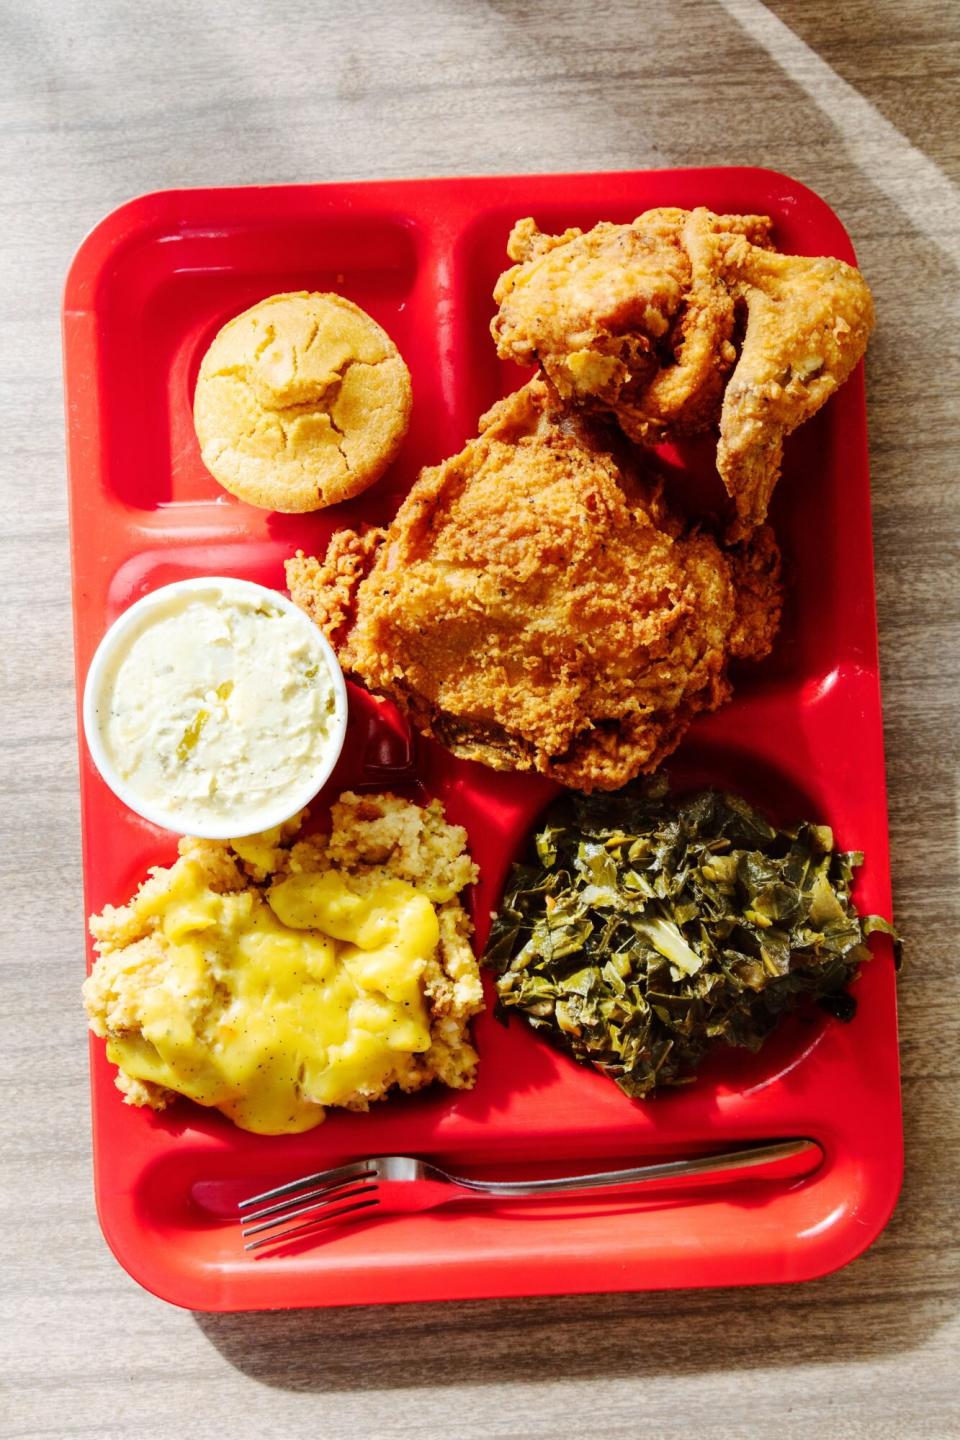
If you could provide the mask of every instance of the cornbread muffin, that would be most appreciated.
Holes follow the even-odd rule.
[[[252,505],[287,513],[313,511],[351,498],[378,479],[395,456],[408,427],[412,398],[409,371],[388,334],[359,307],[338,294],[299,292],[271,296],[231,320],[218,333],[202,361],[195,392],[194,421],[204,463],[223,488]]]
[[[482,983],[470,942],[471,924],[458,893],[478,876],[461,827],[447,823],[438,800],[422,807],[394,796],[345,793],[332,808],[332,832],[298,839],[302,815],[269,832],[228,842],[182,838],[174,866],[154,869],[127,906],[106,908],[89,922],[99,957],[82,989],[91,1029],[104,1039],[127,1104],[162,1110],[180,1095],[221,1111],[243,1129],[272,1134],[306,1131],[321,1123],[330,1105],[362,1112],[394,1090],[413,1092],[434,1081],[460,1090],[474,1085],[478,1057],[470,1039],[470,1019],[483,1008]]]

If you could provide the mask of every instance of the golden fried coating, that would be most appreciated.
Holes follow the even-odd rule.
[[[534,770],[582,790],[617,788],[642,771],[651,771],[676,747],[692,718],[729,698],[728,657],[760,658],[768,652],[780,617],[779,558],[771,536],[763,530],[751,546],[726,554],[705,533],[685,533],[664,507],[658,491],[616,453],[621,441],[582,418],[564,416],[546,383],[536,380],[484,416],[481,435],[458,455],[421,475],[387,532],[336,533],[323,561],[299,556],[286,565],[290,593],[328,634],[347,673],[400,705],[417,728],[461,756],[504,770]]]
[[[562,399],[577,401],[589,396],[611,404],[639,395],[659,367],[656,346],[667,334],[690,283],[690,264],[679,242],[681,211],[650,211],[631,226],[602,223],[586,234],[574,228],[557,237],[540,234],[531,218],[517,223],[508,241],[508,254],[519,263],[499,279],[493,298],[502,306],[492,325],[500,356],[524,363],[541,362]]]
[[[601,223],[588,232],[572,229],[559,236],[542,235],[530,218],[517,222],[507,252],[517,263],[500,277],[493,296],[501,307],[491,326],[500,356],[526,363],[539,362],[564,401],[614,416],[627,436],[646,445],[720,426],[718,469],[738,511],[732,534],[739,538],[761,523],[780,470],[783,436],[815,412],[846,378],[863,353],[873,321],[871,295],[859,271],[841,261],[778,255],[770,249],[771,220],[758,216],[721,216],[701,208],[650,210],[627,225]],[[746,326],[738,360],[738,330]]]
[[[574,228],[556,237],[541,234],[531,218],[519,221],[510,235],[507,254],[519,263],[500,277],[493,296],[501,307],[491,326],[501,356],[525,363],[539,362],[563,399],[615,414],[626,434],[642,443],[654,443],[670,434],[693,433],[718,417],[724,379],[737,356],[733,345],[734,301],[716,282],[712,269],[713,249],[701,243],[706,231],[748,235],[755,244],[766,244],[771,221],[757,216],[715,216],[704,210],[659,209],[646,212],[627,226],[602,222],[586,233]]]
[[[808,258],[760,251],[740,238],[713,237],[717,269],[722,269],[727,285],[746,303],[747,319],[740,356],[724,392],[717,457],[718,470],[738,512],[730,538],[740,538],[765,519],[770,499],[781,470],[784,437],[813,415],[847,378],[864,353],[875,320],[871,292],[859,271],[839,260],[824,257]]]

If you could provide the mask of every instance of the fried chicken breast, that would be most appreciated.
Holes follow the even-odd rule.
[[[815,412],[847,377],[864,352],[873,321],[871,294],[859,271],[839,260],[780,255],[772,251],[768,217],[717,215],[701,207],[691,211],[664,208],[643,213],[628,226],[602,222],[586,233],[574,228],[557,237],[541,234],[532,219],[520,220],[511,232],[507,253],[517,263],[500,277],[493,295],[500,308],[491,325],[500,356],[541,365],[562,398],[585,409],[613,415],[629,438],[646,445],[719,426],[718,469],[738,512],[731,533],[740,537],[762,522],[781,467],[783,437]]]
[[[286,564],[289,592],[329,636],[348,675],[398,703],[417,729],[464,757],[503,770],[534,770],[580,790],[612,789],[655,767],[674,749],[694,716],[728,699],[727,661],[732,657],[760,659],[768,652],[780,618],[779,558],[771,534],[762,530],[750,545],[725,553],[708,534],[685,531],[664,505],[658,487],[636,469],[621,439],[583,417],[564,415],[548,385],[537,379],[498,405],[481,422],[481,434],[457,456],[421,474],[388,530],[335,533],[324,559],[298,556]]]

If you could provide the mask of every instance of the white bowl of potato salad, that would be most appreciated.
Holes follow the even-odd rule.
[[[162,828],[212,840],[265,831],[289,819],[315,797],[334,769],[346,736],[347,692],[336,656],[317,626],[287,597],[264,586],[227,577],[199,577],[167,585],[138,600],[115,621],[101,641],[89,668],[83,699],[83,725],[89,751],[105,783],[132,810]]]

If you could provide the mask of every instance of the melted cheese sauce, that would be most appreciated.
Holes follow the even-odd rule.
[[[414,1067],[413,1057],[430,1049],[431,1033],[421,977],[440,940],[437,915],[428,898],[403,880],[386,879],[357,892],[337,873],[295,874],[273,884],[265,900],[254,890],[220,894],[209,889],[196,862],[182,859],[175,865],[173,887],[155,901],[163,938],[163,964],[156,964],[139,1000],[139,1034],[108,1040],[107,1057],[136,1079],[154,1082],[223,1112],[243,1128],[261,1133],[299,1132],[321,1123],[324,1106],[378,1098]]]

